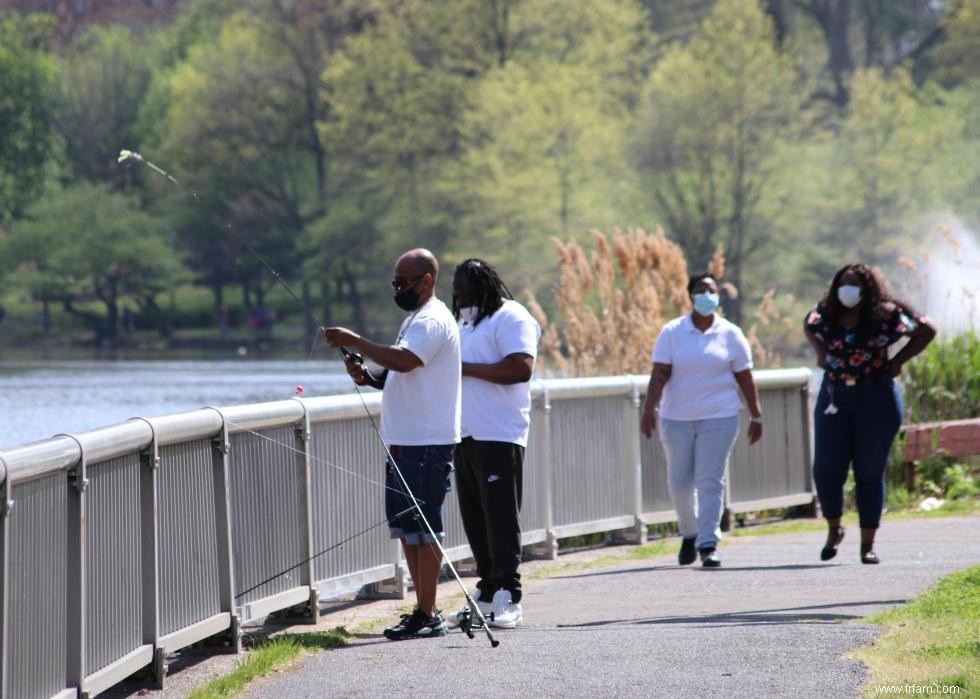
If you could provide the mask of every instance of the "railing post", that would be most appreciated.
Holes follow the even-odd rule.
[[[308,410],[302,400],[296,399],[303,407],[303,420],[295,429],[295,444],[296,450],[302,460],[303,478],[303,505],[305,510],[303,514],[302,523],[303,530],[302,535],[306,560],[302,568],[302,579],[309,587],[309,597],[307,605],[309,623],[316,624],[318,620],[319,610],[319,595],[315,586],[314,543],[312,488],[312,470],[310,449],[311,441],[311,424]]]
[[[810,400],[809,381],[801,386],[800,391],[802,422],[802,437],[804,441],[803,458],[804,482],[808,484],[810,492],[813,493],[813,498],[808,508],[809,514],[814,517],[819,517],[819,510],[815,487],[812,477],[813,451],[813,437],[811,429],[811,421]]]
[[[66,686],[78,688],[79,694],[85,696],[84,682],[86,674],[86,644],[85,635],[87,622],[86,615],[86,506],[85,491],[88,485],[86,455],[81,442],[72,435],[66,435],[77,443],[79,448],[79,462],[67,472],[67,502],[66,535],[67,539],[66,586],[67,601],[66,640]]]
[[[229,490],[229,474],[231,445],[226,421],[221,411],[217,411],[221,417],[222,423],[221,431],[212,440],[212,464],[217,563],[219,582],[220,610],[230,613],[229,643],[232,653],[242,653],[240,616],[236,602],[234,568],[232,557],[231,512]]]
[[[542,391],[541,403],[544,419],[537,432],[542,442],[541,457],[541,468],[544,473],[542,480],[544,493],[546,531],[545,554],[549,559],[554,560],[558,558],[558,540],[554,528],[554,480],[557,470],[553,462],[551,419],[551,406],[549,392],[545,384]]]
[[[158,491],[157,479],[160,463],[158,443],[152,424],[147,421],[153,435],[150,443],[140,455],[141,540],[142,559],[141,563],[143,607],[143,643],[153,646],[152,670],[154,679],[154,688],[163,689],[164,683],[166,650],[160,647],[159,620],[159,577],[158,572],[159,550]]]
[[[14,504],[10,496],[10,479],[2,460],[0,460],[0,699],[6,699],[9,695],[9,624],[8,620],[9,614],[9,523],[11,511]]]
[[[627,507],[634,513],[634,538],[638,544],[646,544],[646,524],[642,516],[643,512],[642,454],[641,443],[642,436],[639,425],[641,404],[640,391],[633,378],[630,376],[631,390],[624,407],[624,436],[626,440],[628,462],[633,472],[633,490],[628,495]]]

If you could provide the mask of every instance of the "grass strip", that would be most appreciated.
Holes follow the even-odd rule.
[[[190,699],[218,699],[232,696],[254,680],[266,676],[275,670],[284,666],[309,651],[316,651],[337,648],[347,645],[347,639],[352,635],[341,626],[331,630],[297,634],[287,633],[271,637],[262,637],[252,640],[248,652],[231,673],[216,679],[195,690],[189,695]]]
[[[974,566],[947,576],[907,604],[863,620],[885,627],[872,646],[853,651],[847,656],[867,664],[872,678],[862,691],[862,697],[872,697],[887,693],[947,694],[955,696],[980,696],[980,564]],[[904,692],[897,692],[896,687],[902,687]]]

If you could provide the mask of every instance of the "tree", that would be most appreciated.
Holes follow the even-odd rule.
[[[317,206],[307,145],[308,130],[304,128],[304,105],[290,86],[296,72],[288,54],[265,34],[252,14],[240,11],[225,22],[214,45],[199,45],[168,75],[167,112],[160,147],[165,162],[189,188],[176,193],[184,197],[178,220],[182,243],[192,253],[190,264],[215,290],[216,304],[220,304],[221,286],[233,279],[242,285],[246,306],[263,305],[266,288],[275,282],[258,259],[244,251],[243,240],[287,279],[298,269],[297,243],[311,210]],[[158,180],[158,184],[173,194],[172,184]]]
[[[106,182],[121,190],[132,184],[134,179],[139,177],[140,170],[117,167],[117,156],[122,148],[139,150],[138,121],[140,109],[146,95],[151,73],[150,57],[130,30],[117,26],[104,28],[92,27],[68,48],[62,63],[62,76],[56,122],[64,144],[67,163],[74,175],[94,182]]]
[[[322,4],[313,0],[253,0],[250,7],[257,19],[257,25],[271,42],[281,47],[292,61],[294,69],[287,86],[303,106],[302,122],[306,147],[313,162],[317,186],[316,192],[324,207],[327,187],[327,153],[316,124],[326,117],[327,107],[320,94],[320,80],[328,58],[339,49],[348,36],[361,30],[376,17],[380,9],[369,2],[350,0]]]
[[[55,81],[55,68],[50,58],[36,47],[50,29],[42,18],[33,17],[24,19],[10,18],[0,20],[0,225],[11,222],[40,192],[49,170],[55,143],[55,136],[51,121]]]
[[[958,85],[977,81],[980,77],[980,0],[957,0],[951,12],[943,19],[943,27],[946,33],[947,39],[936,51],[935,60],[937,78],[947,85]]]
[[[834,185],[828,195],[836,211],[829,236],[824,238],[838,254],[843,253],[847,259],[859,259],[880,265],[891,261],[911,243],[911,234],[922,227],[921,215],[942,203],[942,196],[950,181],[944,166],[958,146],[962,125],[952,111],[945,108],[938,95],[927,90],[916,90],[908,70],[895,70],[888,77],[880,68],[856,71],[850,83],[851,100],[836,143],[834,169]]]
[[[476,108],[468,117],[463,135],[470,146],[457,165],[450,169],[443,185],[464,211],[458,223],[458,234],[450,251],[461,259],[478,252],[509,272],[508,282],[516,288],[530,288],[540,292],[554,267],[549,240],[551,236],[582,238],[592,226],[613,226],[618,220],[632,220],[637,210],[629,175],[624,136],[629,112],[602,90],[601,75],[582,67],[546,62],[529,69],[515,62],[491,75],[480,85]]]
[[[942,39],[944,31],[940,20],[946,10],[945,4],[926,0],[767,0],[768,9],[775,18],[781,18],[785,26],[791,24],[785,20],[787,4],[819,26],[826,47],[828,72],[833,86],[829,91],[817,91],[814,97],[830,99],[837,107],[844,107],[849,100],[848,85],[850,77],[859,65],[889,69],[909,60],[915,60]]]
[[[621,221],[638,221],[645,211],[629,170],[626,138],[654,39],[642,12],[634,4],[617,0],[578,4],[546,1],[515,7],[510,18],[514,41],[506,64],[493,66],[481,80],[459,128],[464,152],[445,172],[441,186],[457,204],[461,214],[450,253],[459,259],[477,252],[509,271],[510,285],[542,292],[554,268],[549,239],[553,236],[583,238],[592,227],[611,228]]]
[[[166,241],[166,223],[142,211],[132,196],[112,192],[106,186],[82,183],[50,193],[30,209],[5,242],[5,256],[19,266],[15,281],[43,303],[59,300],[66,311],[82,319],[94,332],[99,341],[115,339],[119,329],[120,305],[127,297],[137,303],[145,314],[152,315],[157,311],[154,295],[168,288],[180,274],[181,266]],[[102,315],[81,304],[93,298],[104,306]]]
[[[776,49],[772,24],[757,4],[731,0],[720,0],[688,45],[670,49],[652,73],[643,110],[636,131],[636,164],[671,236],[682,246],[693,269],[705,268],[719,244],[723,247],[731,282],[740,290],[747,265],[772,241],[773,192],[779,192],[775,179],[782,154],[799,131],[802,96],[794,91],[793,73],[786,56]],[[742,297],[725,306],[736,322],[740,321]]]
[[[388,274],[392,258],[404,248],[425,245],[440,255],[454,234],[460,206],[440,184],[461,151],[461,116],[470,105],[479,79],[491,66],[509,59],[515,38],[506,24],[515,1],[439,0],[431,2],[390,3],[361,33],[350,37],[331,59],[323,75],[322,93],[329,115],[318,125],[323,141],[332,157],[329,179],[330,207],[313,232],[319,251],[316,262],[321,274],[342,280],[344,292],[336,291],[349,302],[357,325],[366,306],[360,279]],[[382,317],[393,319],[394,309],[386,302]]]
[[[43,13],[53,20],[54,37],[59,45],[63,45],[80,34],[88,27],[94,24],[122,23],[134,28],[142,28],[173,17],[182,3],[177,0],[146,0],[142,2],[120,2],[116,0],[3,0],[1,5],[25,14],[32,13]]]

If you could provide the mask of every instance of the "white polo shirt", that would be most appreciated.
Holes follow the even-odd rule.
[[[662,330],[656,341],[652,355],[652,362],[672,365],[672,373],[664,387],[659,409],[660,417],[685,421],[736,416],[743,408],[734,374],[752,368],[751,350],[747,340],[738,326],[716,315],[711,326],[703,334],[694,324],[688,314],[669,322]]]
[[[460,441],[461,393],[461,368],[459,334],[455,319],[444,303],[434,297],[408,316],[402,325],[395,345],[409,350],[421,360],[423,365],[408,372],[389,371],[383,391],[380,427],[381,435],[387,444],[409,446],[456,444]]]
[[[498,441],[526,446],[530,420],[530,382],[504,385],[472,377],[463,377],[462,392],[462,435],[481,441]],[[471,323],[476,308],[461,309],[459,325],[462,362],[493,364],[512,354],[524,354],[536,357],[541,331],[539,324],[521,303],[506,299],[502,306],[490,316],[484,318],[475,326]]]

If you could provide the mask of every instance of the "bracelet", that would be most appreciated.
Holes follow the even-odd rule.
[[[761,416],[757,416],[759,417],[752,417],[750,418],[750,422],[762,425],[763,421],[763,420]]]

